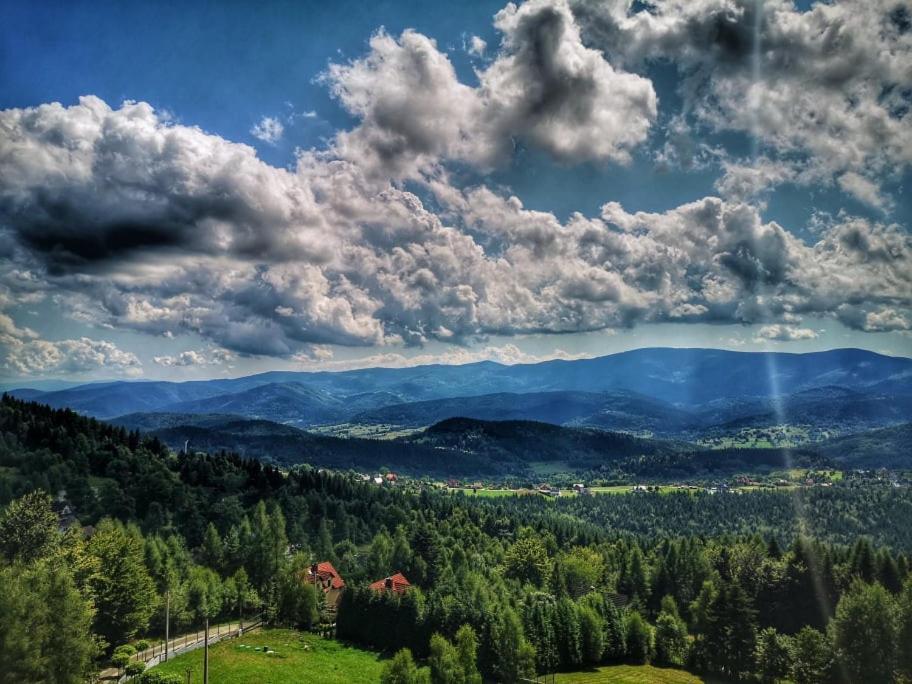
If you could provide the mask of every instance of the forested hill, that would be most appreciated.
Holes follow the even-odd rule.
[[[471,643],[469,664],[490,681],[511,682],[558,670],[577,671],[605,663],[653,662],[726,678],[828,682],[842,670],[855,682],[896,682],[912,673],[903,645],[912,631],[912,585],[908,558],[912,491],[852,485],[809,491],[799,507],[791,493],[702,496],[656,494],[586,497],[558,502],[523,497],[489,500],[408,486],[377,487],[351,475],[298,467],[287,472],[230,454],[174,454],[155,439],[58,410],[5,397],[0,403],[0,606],[0,662],[9,681],[78,683],[107,663],[114,648],[140,637],[160,637],[168,594],[172,631],[179,633],[204,623],[262,613],[269,623],[308,629],[322,620],[316,591],[300,578],[313,561],[331,561],[347,582],[335,620],[339,637],[389,653],[406,648],[421,660],[448,648],[440,639]],[[402,572],[414,586],[403,595],[368,589],[369,582]],[[57,517],[65,503],[74,519]],[[781,522],[794,509],[796,525]],[[877,532],[876,543],[856,534]],[[814,533],[816,541],[796,536],[802,531]],[[814,523],[803,527],[802,510]]]
[[[449,366],[432,365],[403,368],[371,368],[338,372],[273,372],[239,378],[181,382],[147,381],[98,383],[52,391],[16,390],[17,395],[104,419],[137,412],[164,412],[193,414],[230,413],[304,427],[343,422],[388,423],[424,427],[445,418],[460,416],[493,419],[531,419],[563,424],[585,424],[618,430],[645,430],[666,436],[685,437],[709,426],[739,420],[751,425],[782,422],[776,411],[784,410],[799,422],[855,431],[902,422],[912,403],[912,359],[885,356],[862,350],[844,349],[802,354],[735,352],[721,350],[652,348],[634,350],[597,358],[509,366],[488,362]]]

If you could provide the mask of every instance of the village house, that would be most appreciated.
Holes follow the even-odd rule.
[[[398,572],[392,575],[374,582],[369,585],[372,590],[380,592],[389,591],[399,594],[404,593],[412,586],[402,573]]]
[[[73,508],[67,501],[66,492],[62,489],[51,505],[53,512],[57,515],[58,521],[58,528],[60,532],[65,532],[71,527],[79,525],[79,521]]]
[[[309,583],[314,584],[324,592],[326,610],[335,611],[341,598],[341,594],[345,587],[344,581],[331,563],[327,561],[312,564],[305,572],[304,580]]]

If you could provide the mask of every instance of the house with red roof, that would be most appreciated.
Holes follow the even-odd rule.
[[[304,580],[319,587],[324,592],[325,598],[325,604],[327,608],[334,611],[338,605],[341,598],[341,594],[345,587],[345,582],[331,563],[327,561],[313,564],[304,571]]]
[[[411,587],[410,583],[402,573],[398,572],[390,576],[376,581],[369,585],[372,590],[381,592],[384,591],[390,591],[398,594],[402,594]]]

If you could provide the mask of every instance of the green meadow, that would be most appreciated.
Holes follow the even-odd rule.
[[[383,658],[378,654],[345,645],[337,641],[306,633],[283,629],[269,629],[215,644],[209,648],[209,681],[215,684],[296,684],[302,682],[319,682],[323,684],[375,684],[379,681]],[[200,684],[203,680],[203,650],[199,649],[176,657],[154,669],[186,676],[187,670],[191,671],[190,684]]]

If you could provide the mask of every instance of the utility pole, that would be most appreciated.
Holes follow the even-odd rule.
[[[164,660],[167,661],[169,654],[169,631],[170,609],[170,591],[166,591],[166,613],[165,636],[165,649]]]
[[[204,643],[204,653],[203,676],[203,684],[208,684],[209,680],[208,678],[209,672],[208,644],[209,632],[209,620],[207,616],[205,624]]]

